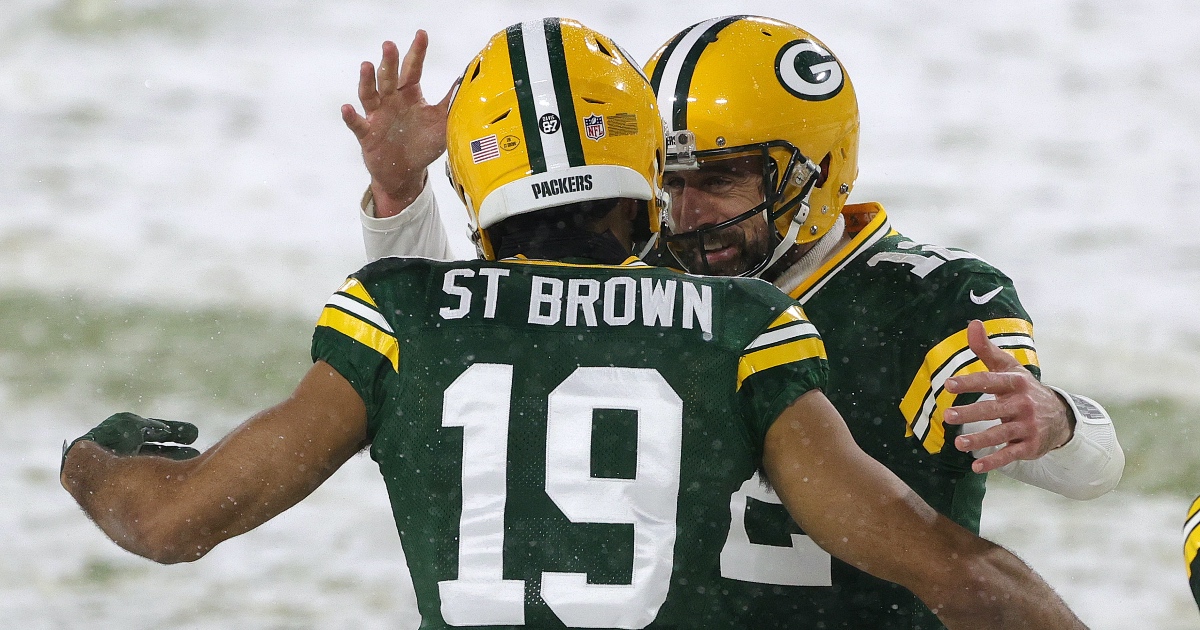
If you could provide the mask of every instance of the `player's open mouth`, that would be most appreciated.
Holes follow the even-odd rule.
[[[710,263],[727,261],[734,257],[738,254],[738,249],[735,244],[706,243],[703,252],[704,258]]]

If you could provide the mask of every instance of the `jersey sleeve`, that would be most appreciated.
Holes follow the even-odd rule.
[[[987,267],[976,271],[948,269],[946,274],[930,285],[938,289],[930,293],[921,312],[929,314],[929,322],[922,327],[929,332],[927,349],[899,405],[908,426],[907,433],[915,437],[929,453],[946,453],[959,458],[959,451],[952,446],[953,438],[961,431],[959,426],[942,424],[942,415],[951,406],[971,403],[978,399],[978,393],[955,395],[944,390],[945,381],[952,376],[981,372],[987,369],[968,346],[966,326],[973,319],[981,320],[991,341],[1013,356],[1040,379],[1040,368],[1033,338],[1033,324],[1020,302],[1011,281],[1002,274]]]
[[[1192,504],[1188,511],[1184,529],[1184,557],[1187,574],[1192,592],[1198,606],[1200,606],[1200,496]]]
[[[770,426],[781,413],[798,398],[809,391],[823,389],[828,381],[828,362],[823,342],[816,328],[807,319],[800,306],[793,304],[781,312],[742,352],[738,365],[737,388],[743,413],[747,417],[755,443],[761,444]]]
[[[376,303],[359,279],[350,277],[327,302],[317,322],[312,341],[311,354],[313,361],[324,361],[346,378],[359,394],[366,406],[368,418],[368,435],[372,437],[378,425],[376,418],[384,402],[385,391],[384,384],[389,377],[398,379],[399,363],[399,344],[392,328],[380,312]]]
[[[395,216],[383,218],[375,218],[374,201],[368,188],[362,200],[360,218],[362,226],[365,250],[369,261],[391,256],[419,257],[447,261],[456,258],[449,244],[447,235],[439,214],[436,199],[427,181],[425,187],[412,204]]]

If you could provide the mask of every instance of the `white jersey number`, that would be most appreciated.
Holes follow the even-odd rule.
[[[881,262],[886,262],[909,265],[912,273],[922,279],[939,267],[949,261],[964,259],[983,260],[976,255],[963,251],[957,251],[934,245],[919,245],[910,241],[903,241],[897,244],[898,249],[912,250],[919,253],[882,252],[874,255],[868,261],[869,267],[874,267]]]
[[[682,436],[682,400],[655,369],[581,366],[549,394],[546,454],[546,493],[572,522],[633,524],[634,556],[630,585],[588,585],[586,573],[542,572],[540,596],[560,620],[569,627],[641,628],[652,622],[667,596],[673,563]],[[442,426],[463,426],[462,502],[458,579],[439,582],[442,615],[449,625],[524,625],[524,580],[503,580],[503,525],[506,496],[508,423],[513,377],[512,365],[474,364],[455,380],[444,394]],[[633,410],[638,413],[637,466],[634,479],[593,478],[590,473],[592,418],[595,409]]]
[[[721,576],[748,582],[790,586],[831,586],[831,556],[814,543],[808,535],[792,534],[790,548],[750,542],[745,523],[749,499],[775,504],[782,504],[776,494],[764,485],[756,472],[730,499],[731,523],[729,534],[721,553]]]

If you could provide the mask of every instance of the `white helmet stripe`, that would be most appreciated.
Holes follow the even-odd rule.
[[[565,124],[575,124],[570,120],[563,120],[563,114],[559,111],[557,94],[547,45],[546,25],[544,19],[526,21],[521,24],[525,56],[541,142],[547,170],[553,170],[570,166],[565,137],[561,129]]]
[[[708,45],[711,34],[722,29],[728,24],[742,17],[741,16],[715,18],[696,24],[685,31],[679,41],[659,61],[663,72],[654,71],[659,83],[655,85],[660,112],[667,123],[671,131],[681,131],[686,117],[677,114],[675,107],[677,95],[681,86],[686,88],[690,83],[695,61],[702,49]],[[686,93],[679,96],[681,106],[686,106]]]

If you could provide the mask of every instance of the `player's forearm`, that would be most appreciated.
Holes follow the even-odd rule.
[[[1006,550],[985,541],[979,541],[986,546],[978,552],[964,558],[961,570],[941,581],[933,580],[923,583],[913,590],[937,615],[950,630],[990,630],[1012,628],[1048,630],[1087,630],[1085,626],[1052,589],[1024,563]]]
[[[224,540],[247,532],[295,504],[314,489],[357,449],[353,443],[333,454],[313,444],[310,435],[289,434],[282,426],[288,418],[275,408],[260,413],[198,457],[180,462],[152,456],[120,456],[93,444],[82,441],[70,450],[63,469],[62,483],[96,524],[121,547],[154,561],[166,564],[198,560]],[[294,457],[301,463],[286,466]]]

